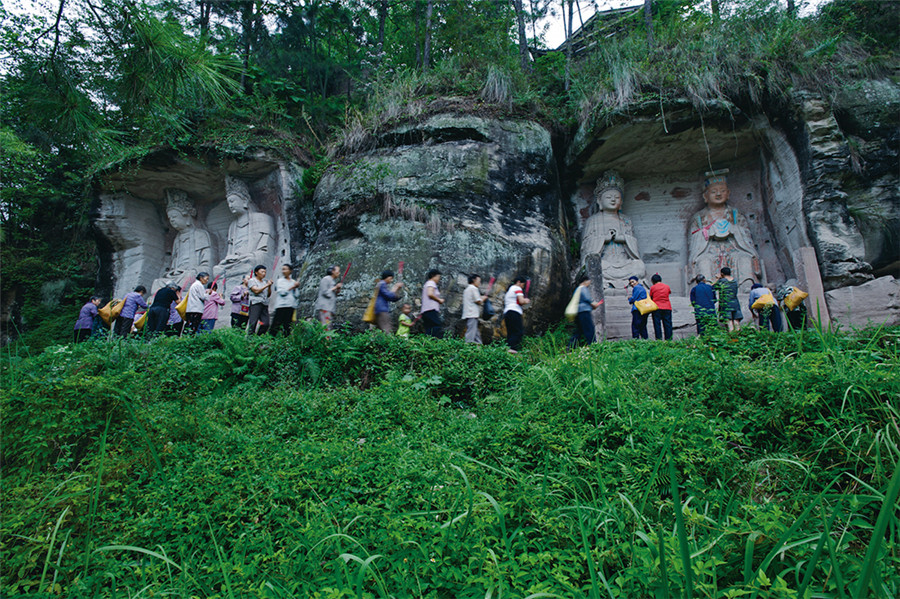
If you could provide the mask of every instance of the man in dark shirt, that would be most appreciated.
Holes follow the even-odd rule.
[[[698,335],[702,335],[705,327],[715,322],[715,292],[712,287],[706,281],[703,275],[696,276],[697,285],[690,290],[690,300],[694,310]]]
[[[178,301],[178,296],[176,291],[177,285],[171,283],[158,290],[149,309],[145,329],[147,333],[154,334],[165,330],[169,317],[172,303]]]

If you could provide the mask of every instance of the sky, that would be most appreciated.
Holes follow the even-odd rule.
[[[578,9],[574,9],[574,30],[580,28],[582,21],[586,21],[598,10],[607,10],[633,6],[638,8],[644,3],[640,0],[576,0],[580,10],[580,19]],[[561,14],[564,0],[555,0],[553,9],[556,13],[538,21],[538,30],[544,30],[544,41],[547,48],[558,48],[565,40],[565,31]],[[799,12],[800,16],[805,16],[814,12],[830,0],[798,0]],[[704,6],[709,11],[709,0],[702,0],[697,3]],[[743,0],[731,0],[728,4],[741,2]],[[786,0],[778,0],[781,4],[786,6]],[[529,27],[529,36],[531,32]]]

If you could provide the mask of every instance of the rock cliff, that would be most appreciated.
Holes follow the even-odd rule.
[[[612,339],[631,336],[626,292],[602,282],[603,247],[616,235],[584,244],[583,231],[598,208],[594,184],[610,168],[621,174],[620,216],[608,222],[627,223],[628,252],[637,252],[647,281],[656,272],[672,288],[676,336],[693,335],[693,315],[688,299],[697,249],[706,247],[707,228],[694,223],[707,206],[705,175],[727,168],[727,219],[740,232],[721,234],[740,241],[747,257],[759,261],[757,279],[773,288],[794,278],[811,293],[810,307],[845,324],[900,321],[896,288],[900,249],[900,183],[896,167],[900,158],[900,86],[888,80],[872,80],[843,89],[831,102],[802,89],[764,107],[744,107],[718,102],[698,106],[686,100],[639,103],[617,111],[592,114],[569,138],[553,138],[545,127],[529,119],[474,112],[451,102],[434,102],[432,110],[409,121],[386,123],[369,136],[365,148],[340,154],[320,180],[312,197],[300,198],[294,188],[303,168],[263,150],[223,160],[204,156],[190,159],[169,150],[155,153],[139,164],[101,177],[95,221],[102,252],[101,281],[118,296],[134,286],[178,274],[185,254],[175,247],[187,225],[206,231],[212,264],[222,271],[263,255],[266,262],[296,261],[302,286],[299,318],[312,316],[317,286],[328,266],[353,264],[338,303],[337,320],[357,329],[379,273],[403,263],[404,300],[417,310],[426,270],[442,270],[443,313],[449,334],[460,334],[461,296],[469,273],[497,278],[490,297],[500,313],[503,293],[514,275],[521,273],[531,280],[532,307],[526,311],[526,329],[540,332],[560,320],[578,270],[585,265],[595,281],[594,296],[607,301],[595,316],[601,336]],[[271,219],[259,227],[268,241],[236,241],[245,211]],[[486,339],[504,334],[496,318],[482,332]],[[190,200],[181,215],[168,213],[177,196]],[[581,247],[595,248],[591,257],[581,256]]]
[[[399,261],[405,264],[402,279],[406,286],[402,299],[417,308],[426,271],[435,267],[445,274],[440,288],[447,301],[442,311],[448,331],[460,331],[461,298],[468,273],[480,274],[486,283],[493,275],[497,280],[490,297],[498,311],[502,309],[502,295],[514,275],[521,273],[531,279],[531,292],[536,300],[526,314],[526,328],[542,329],[560,318],[569,278],[562,204],[549,131],[533,122],[446,113],[435,114],[418,122],[391,127],[376,136],[373,149],[345,156],[342,164],[326,173],[316,189],[313,201],[317,233],[305,257],[301,314],[311,313],[317,284],[329,264],[353,265],[338,306],[341,319],[357,325],[374,288],[374,280],[383,269],[397,270]]]

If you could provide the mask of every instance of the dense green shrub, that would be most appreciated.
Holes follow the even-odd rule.
[[[325,336],[318,327],[299,325],[289,339],[249,338],[230,330],[199,337],[57,346],[29,359],[3,359],[3,515],[0,525],[3,595],[121,596],[138,592],[184,596],[332,597],[655,596],[753,597],[856,596],[869,587],[871,596],[888,597],[900,592],[900,517],[894,501],[900,486],[900,374],[900,331],[891,329],[849,334],[719,333],[685,342],[614,342],[566,353],[563,330],[530,341],[526,352],[515,357],[499,348],[377,334]]]

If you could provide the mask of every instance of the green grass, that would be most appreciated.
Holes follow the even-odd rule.
[[[680,342],[612,342],[567,354],[564,330],[530,340],[526,352],[512,357],[501,347],[471,347],[455,341],[405,340],[374,334],[325,338],[316,328],[300,325],[289,340],[248,339],[229,330],[199,338],[55,346],[27,358],[10,351],[1,363],[3,496],[0,595],[15,596],[382,597],[891,597],[900,594],[900,405],[900,329],[883,329],[845,334],[812,331],[801,335],[745,332]]]

